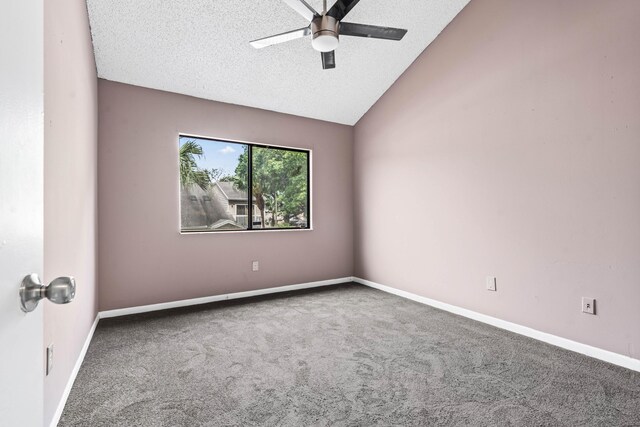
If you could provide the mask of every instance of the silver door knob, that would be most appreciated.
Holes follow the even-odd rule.
[[[40,300],[46,297],[52,302],[58,304],[65,304],[71,302],[75,296],[76,286],[74,277],[59,277],[53,280],[50,284],[46,286],[42,284],[37,274],[30,274],[23,279],[20,289],[21,309],[25,312],[31,312],[36,308]]]

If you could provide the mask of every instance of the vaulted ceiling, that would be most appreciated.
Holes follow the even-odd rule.
[[[401,41],[394,41],[342,36],[336,52],[336,69],[322,70],[320,54],[311,47],[311,36],[257,50],[249,45],[249,41],[306,26],[308,22],[282,0],[87,0],[98,73],[100,78],[223,102],[248,106],[351,125],[355,124],[470,0],[361,0],[343,21],[404,28],[409,31]],[[306,0],[318,11],[322,11],[322,0]]]

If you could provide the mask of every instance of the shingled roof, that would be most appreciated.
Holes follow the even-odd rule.
[[[228,220],[233,221],[233,217],[227,210],[225,206],[218,201],[210,191],[206,191],[195,185],[181,188],[181,220],[182,228],[194,228],[210,226],[220,220]]]
[[[220,181],[216,183],[223,192],[229,201],[247,201],[247,192],[238,188],[233,182]]]

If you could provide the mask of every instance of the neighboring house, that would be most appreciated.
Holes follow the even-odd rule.
[[[248,221],[247,192],[239,189],[231,182],[215,182],[206,191],[196,185],[181,188],[181,231],[233,230],[247,229]],[[254,226],[261,226],[260,212],[254,204]]]
[[[211,192],[224,204],[226,202],[227,211],[231,214],[236,222],[244,227],[247,227],[248,221],[249,211],[247,203],[247,191],[241,190],[231,182],[215,182],[212,186]],[[260,211],[254,203],[253,208],[254,215],[253,222],[254,226],[261,226],[261,218]]]

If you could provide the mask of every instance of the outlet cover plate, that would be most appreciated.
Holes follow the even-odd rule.
[[[255,271],[259,271],[259,261],[252,261],[252,271],[257,272]]]
[[[497,291],[496,282],[496,277],[491,276],[487,276],[486,279],[486,289],[490,291]]]
[[[595,315],[595,305],[596,301],[594,298],[582,297],[582,312],[585,313]]]

